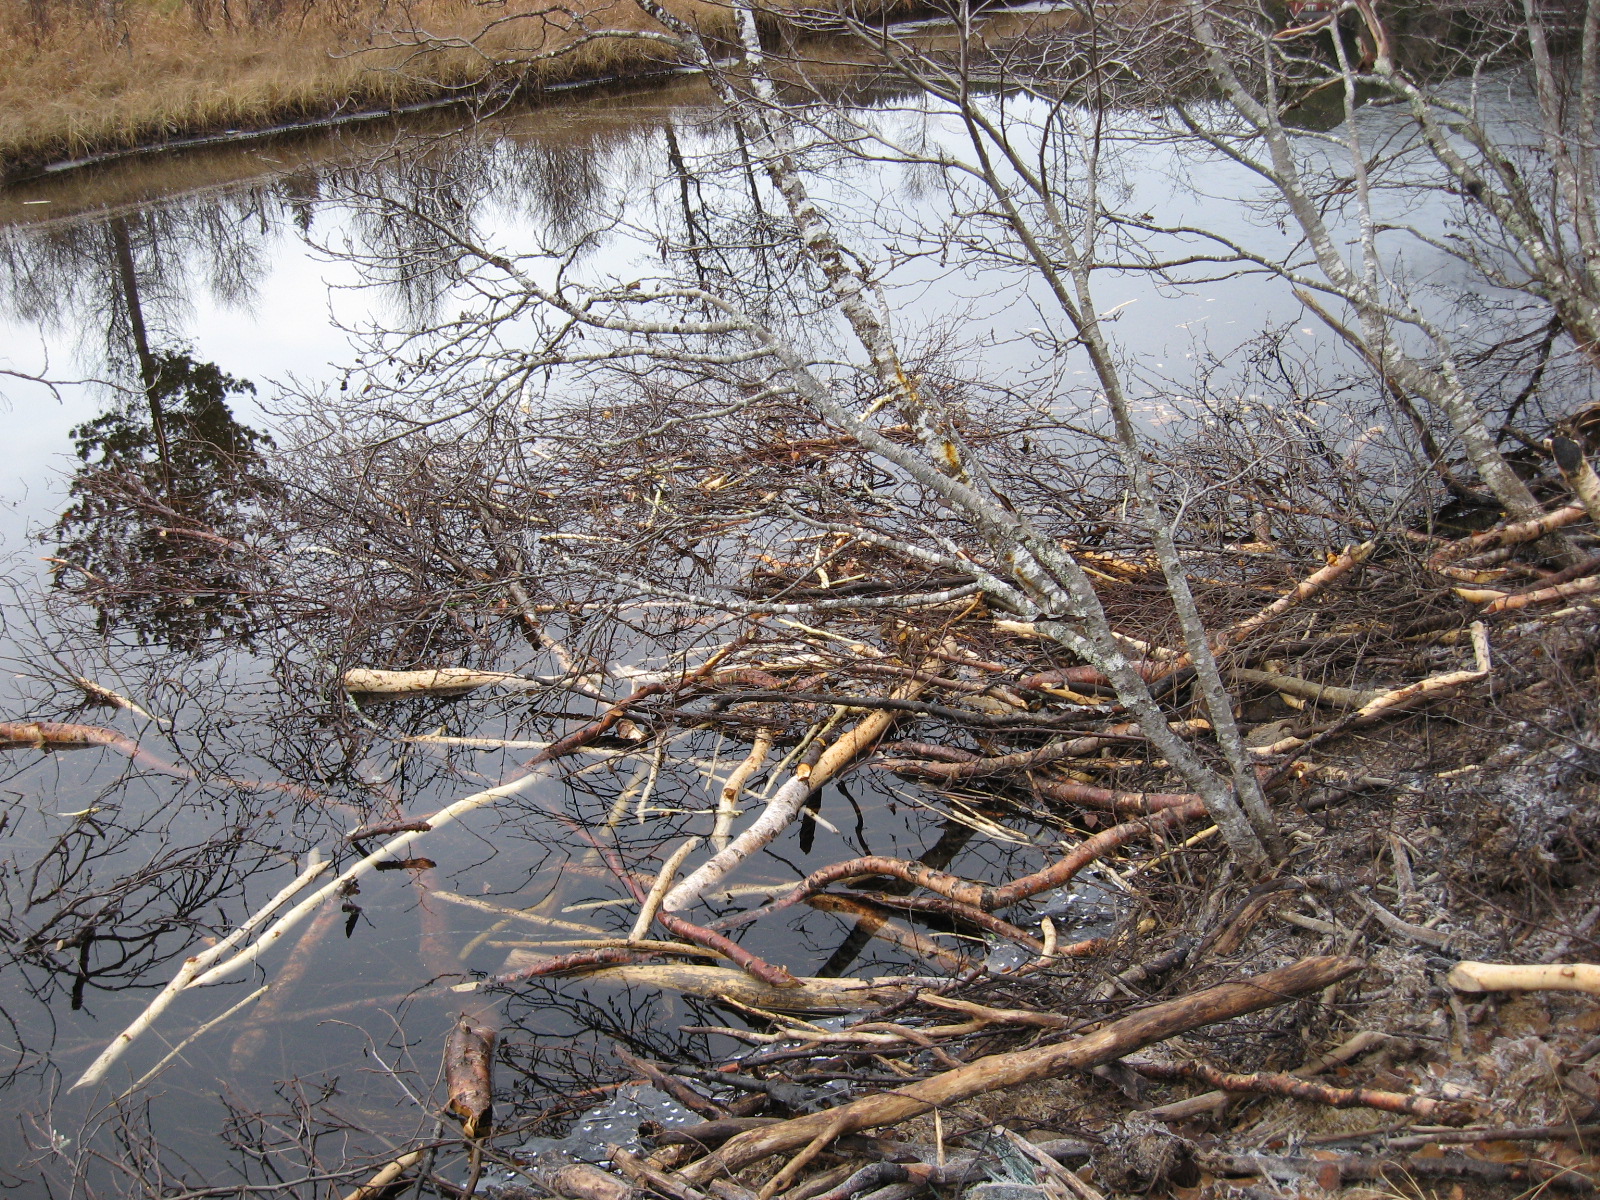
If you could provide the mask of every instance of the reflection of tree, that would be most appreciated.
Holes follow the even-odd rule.
[[[246,638],[252,605],[249,582],[255,554],[245,543],[264,523],[258,503],[273,491],[259,450],[271,440],[234,419],[227,397],[253,391],[253,386],[179,351],[150,351],[145,361],[147,406],[116,408],[72,431],[81,464],[70,487],[71,504],[56,525],[64,567],[57,579],[96,606],[102,631],[126,626],[145,641],[163,641],[177,648],[193,649],[208,638]]]

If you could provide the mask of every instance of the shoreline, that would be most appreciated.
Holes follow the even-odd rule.
[[[692,73],[641,42],[598,42],[562,57],[507,67],[483,67],[483,60],[460,50],[429,50],[426,77],[407,67],[420,50],[401,42],[380,45],[370,30],[367,45],[352,47],[350,29],[303,30],[298,45],[285,36],[272,46],[270,29],[198,34],[169,18],[151,18],[140,28],[130,51],[86,45],[65,29],[21,54],[17,81],[0,86],[0,187],[31,182],[133,157],[272,138],[477,103],[535,102],[542,96],[612,86],[646,85]],[[673,7],[711,40],[731,36],[729,9],[697,0],[679,0]],[[480,9],[439,0],[437,38],[458,40],[478,32]],[[800,17],[811,33],[829,17],[855,9],[847,0],[822,0],[821,4],[762,14],[773,24]],[[870,6],[870,19],[887,23],[939,15],[926,0],[883,0]],[[639,11],[628,6],[613,28],[639,23]],[[595,0],[592,15],[602,16],[614,0]],[[486,52],[515,53],[486,40]],[[31,89],[23,78],[31,71],[38,76]],[[151,87],[151,80],[164,78],[167,86]]]
[[[334,130],[346,127],[471,105],[485,98],[485,93],[420,101],[394,108],[360,110],[319,118],[203,134],[170,140],[114,148],[39,166],[24,167],[14,174],[0,173],[0,187],[8,187],[57,178],[75,171],[127,161],[131,159],[202,149],[217,148]],[[692,68],[669,68],[658,71],[580,79],[539,88],[538,95],[581,93],[612,88],[648,87],[668,80],[700,74]],[[507,104],[524,103],[535,97],[518,95],[519,88],[494,98]]]

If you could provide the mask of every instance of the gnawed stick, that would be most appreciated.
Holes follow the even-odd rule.
[[[398,1157],[378,1170],[368,1182],[347,1194],[344,1200],[376,1200],[411,1167],[423,1159],[425,1151],[416,1149]]]
[[[294,906],[246,950],[215,966],[191,982],[190,986],[201,986],[217,982],[246,967],[285,936],[324,901],[349,883],[375,870],[378,862],[392,859],[397,852],[426,834],[419,831],[410,831],[398,835],[358,860],[339,875]],[[509,783],[471,795],[448,806],[429,818],[430,830],[451,822],[470,811],[524,791],[543,778],[541,772],[529,771]]]
[[[1311,958],[1246,980],[1224,984],[1132,1014],[1093,1033],[1060,1044],[987,1056],[966,1066],[825,1111],[740,1135],[681,1173],[692,1183],[701,1184],[770,1156],[802,1149],[824,1134],[834,1136],[895,1123],[993,1091],[1106,1063],[1182,1032],[1283,1003],[1332,984],[1363,968],[1362,960],[1345,957]]]
[[[186,959],[179,971],[140,1015],[109,1044],[72,1086],[71,1091],[97,1083],[132,1042],[149,1027],[205,969],[246,938],[278,908],[329,867],[313,850],[305,870],[230,934],[212,946]]]
[[[1592,575],[1584,578],[1513,594],[1459,588],[1455,589],[1460,596],[1472,603],[1482,603],[1485,598],[1490,601],[1482,611],[1484,615],[1491,615],[1590,594],[1600,591],[1600,576]]]
[[[1515,523],[1457,540],[1442,547],[1429,558],[1428,567],[1436,570],[1443,565],[1499,547],[1535,541],[1556,530],[1584,519],[1588,514],[1583,505],[1570,505],[1550,512],[1541,518]]]
[[[685,963],[663,964],[635,963],[605,967],[588,973],[582,981],[587,985],[608,985],[669,990],[710,999],[730,999],[758,1008],[796,1012],[848,1012],[869,1010],[906,1000],[913,988],[948,985],[949,980],[929,977],[895,976],[869,980],[857,980],[817,977],[796,977],[795,987],[780,988],[767,985],[741,970]],[[519,969],[544,961],[544,957],[516,949],[509,953],[505,964],[510,971],[498,979],[515,980]]]
[[[94,748],[109,749],[150,770],[204,784],[214,784],[254,791],[275,791],[314,801],[322,799],[315,792],[294,784],[243,779],[221,776],[205,777],[185,766],[168,761],[146,750],[136,741],[114,730],[99,726],[49,721],[0,721],[0,749],[33,749],[52,751]]]
[[[1245,1074],[1225,1072],[1200,1062],[1164,1063],[1128,1061],[1127,1065],[1146,1078],[1169,1081],[1193,1080],[1226,1092],[1250,1093],[1298,1099],[1337,1108],[1361,1107],[1416,1116],[1443,1124],[1460,1125],[1471,1119],[1471,1113],[1461,1105],[1428,1098],[1367,1088],[1339,1088],[1286,1074],[1262,1072]]]
[[[444,1054],[444,1069],[448,1097],[447,1108],[461,1120],[463,1132],[467,1138],[477,1140],[488,1134],[492,1119],[492,1077],[493,1053],[496,1037],[493,1030],[474,1026],[463,1014],[447,1038]]]
[[[662,902],[676,875],[677,870],[692,851],[698,846],[700,838],[691,836],[669,856],[646,896],[627,940],[635,942],[643,939],[654,922]]]
[[[1600,526],[1600,477],[1587,460],[1579,443],[1569,437],[1554,437],[1547,444],[1565,482],[1584,507],[1593,522]]]
[[[131,699],[117,692],[83,676],[72,676],[73,681],[92,701],[121,708],[157,725],[170,728],[172,722],[166,718],[157,717]]]
[[[664,684],[650,684],[636,690],[592,721],[555,742],[511,775],[506,782],[456,801],[426,818],[430,832],[455,821],[469,812],[524,792],[545,778],[549,762],[575,752],[606,733],[625,716],[632,705],[649,696],[675,690]],[[427,834],[414,830],[402,833],[360,859],[285,914],[248,949],[193,980],[189,987],[213,983],[250,964],[312,911],[324,899],[376,869],[378,863],[393,858],[397,852]],[[696,676],[687,676],[679,686],[692,682]]]
[[[1286,694],[1317,703],[1346,708],[1359,708],[1383,695],[1383,689],[1354,689],[1317,683],[1313,681],[1276,672],[1234,667],[1228,672],[1238,681],[1267,686]]]
[[[711,842],[717,852],[726,849],[730,841],[733,822],[738,813],[737,804],[744,785],[764,764],[774,744],[773,732],[766,727],[758,730],[748,755],[732,771],[720,790]]]
[[[392,696],[396,698],[423,693],[450,695],[464,694],[488,685],[501,684],[531,688],[558,686],[565,677],[524,677],[512,673],[456,667],[442,667],[420,670],[390,670],[358,668],[345,671],[339,682],[346,691],[368,696]]]
[[[1474,668],[1437,674],[1387,692],[1309,737],[1291,736],[1265,747],[1252,748],[1251,753],[1259,757],[1272,757],[1285,754],[1300,754],[1348,730],[1373,724],[1391,715],[1453,692],[1457,687],[1487,678],[1492,666],[1487,631],[1483,621],[1475,621],[1470,628],[1475,660]],[[1270,790],[1285,778],[1292,765],[1292,761],[1277,767],[1263,786]]]
[[[1519,965],[1466,961],[1455,964],[1447,977],[1448,984],[1457,990],[1469,992],[1547,990],[1573,990],[1600,995],[1600,966],[1588,964],[1553,964]]]
[[[1295,606],[1316,595],[1370,557],[1376,543],[1370,541],[1357,545],[1348,546],[1325,565],[1302,580],[1287,592],[1251,616],[1213,635],[1210,640],[1214,652],[1220,653],[1236,646],[1252,634]],[[1173,663],[1174,668],[1187,663],[1189,657],[1185,655]]]
[[[585,1163],[574,1163],[563,1167],[544,1177],[543,1181],[549,1190],[570,1200],[630,1200],[634,1193],[629,1184],[598,1167]]]

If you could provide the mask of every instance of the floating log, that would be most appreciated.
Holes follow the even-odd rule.
[[[473,1026],[464,1015],[448,1036],[444,1054],[444,1067],[448,1096],[447,1108],[462,1121],[463,1131],[468,1138],[477,1139],[489,1133],[492,1116],[492,1076],[493,1052],[496,1036],[492,1030]]]

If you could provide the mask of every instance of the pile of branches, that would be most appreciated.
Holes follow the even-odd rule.
[[[1210,1089],[1167,1115],[1183,1119],[1236,1094],[1260,1094],[1399,1114],[1440,1136],[1487,1114],[1437,1094],[1323,1084],[1312,1075],[1220,1067],[1190,1053],[1141,1056],[1142,1049],[1225,1020],[1289,1004],[1288,1025],[1304,1025],[1364,964],[1348,950],[1298,959],[1282,951],[1244,979],[1227,962],[1276,901],[1296,895],[1361,906],[1395,938],[1439,949],[1449,938],[1354,892],[1348,879],[1276,869],[1223,912],[1220,885],[1194,889],[1213,909],[1192,922],[1168,903],[1166,939],[1131,930],[1070,941],[1025,904],[1097,868],[1137,895],[1161,896],[1217,860],[1216,828],[1101,671],[984,598],[974,580],[804,521],[780,553],[755,552],[714,597],[662,577],[645,586],[619,551],[601,570],[564,553],[567,573],[529,571],[527,557],[559,541],[527,532],[620,529],[616,516],[549,507],[525,521],[489,487],[472,494],[441,480],[407,499],[411,530],[382,568],[423,581],[417,596],[337,629],[343,662],[387,645],[386,666],[343,666],[336,701],[366,739],[521,744],[395,731],[392,701],[511,693],[535,696],[529,721],[572,723],[501,784],[431,812],[375,811],[348,835],[333,872],[315,862],[277,902],[185,966],[158,1000],[78,1081],[93,1084],[183,989],[228,977],[376,869],[413,864],[429,833],[516,796],[595,854],[638,912],[627,936],[589,939],[553,954],[514,949],[445,1049],[447,1104],[462,1128],[372,1166],[345,1164],[363,1200],[409,1178],[446,1195],[535,1188],[580,1200],[618,1200],[635,1186],[670,1198],[906,1199],[921,1190],[993,1177],[1084,1197],[1094,1189],[1072,1168],[1087,1157],[1112,1191],[1232,1174],[1319,1182],[1381,1178],[1396,1169],[1501,1183],[1546,1181],[1582,1191],[1581,1176],[1528,1163],[1347,1154],[1323,1161],[1208,1149],[1153,1126],[1036,1144],[1003,1132],[969,1106],[977,1097],[1082,1070]],[[1295,566],[1261,521],[1195,587],[1247,730],[1254,771],[1283,821],[1395,783],[1350,759],[1346,737],[1479,687],[1493,676],[1495,628],[1533,613],[1585,613],[1600,558],[1552,566],[1547,538],[1600,525],[1600,491],[1577,443],[1556,438],[1551,450],[1570,497],[1539,521],[1506,523],[1456,539],[1410,530],[1368,539]],[[492,1121],[495,997],[544,978],[571,977],[696,995],[744,1014],[752,1028],[698,1027],[756,1045],[726,1062],[657,1063],[618,1048],[624,1069],[705,1118],[704,1125],[658,1131],[654,1149],[617,1147],[609,1161],[628,1183],[588,1165],[539,1163],[515,1149],[534,1123]],[[1008,822],[1048,830],[1061,847],[1042,868],[1008,878],[964,879],[937,861],[868,856],[828,864],[742,908],[736,870],[796,822],[815,821],[819,790],[854,771],[907,780],[973,831],[1005,837]],[[661,764],[700,731],[745,747],[721,776],[702,836],[659,846],[657,866],[620,851],[611,828],[584,823],[529,789],[581,754]],[[1159,565],[1135,547],[1078,548],[1169,730],[1210,761],[1221,761],[1188,655],[1177,645]],[[806,976],[741,946],[742,933],[797,905],[834,913],[921,965],[922,974],[856,979]],[[643,497],[641,548],[671,542],[649,515],[673,512],[683,572],[707,571],[696,548],[752,499],[696,480],[691,489]],[[101,747],[149,758],[135,741],[95,726],[31,720],[0,727],[9,748]],[[452,627],[460,650],[506,654],[506,631],[535,643],[560,669],[542,674],[427,661]],[[848,496],[851,443],[813,439],[784,446],[834,473],[832,497]],[[425,536],[431,519],[477,538],[437,556]],[[656,665],[627,663],[622,629],[664,654]],[[1373,1051],[1365,1034],[1316,1070]],[[768,546],[780,510],[768,507],[757,524]],[[830,1104],[824,1080],[863,1094]],[[1343,926],[1300,915],[1304,928],[1331,935]],[[338,548],[332,522],[303,534]],[[863,1014],[840,1028],[814,1019],[836,1012]],[[451,897],[515,921],[519,910]],[[329,604],[326,629],[356,617]],[[752,786],[765,779],[765,801],[753,817]],[[1007,963],[987,953],[1002,942],[1017,948]],[[452,1174],[451,1153],[471,1159],[465,1176]],[[348,586],[380,587],[363,571]],[[1141,987],[1171,998],[1147,1005]]]

